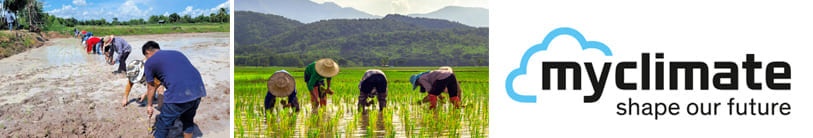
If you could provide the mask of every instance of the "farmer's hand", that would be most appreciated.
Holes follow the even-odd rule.
[[[329,88],[327,88],[326,91],[327,94],[333,95],[335,93]]]
[[[153,114],[153,109],[152,105],[148,105],[147,107],[147,111],[148,117],[150,117],[151,118]]]

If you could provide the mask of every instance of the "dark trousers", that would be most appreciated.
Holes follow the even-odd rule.
[[[155,124],[156,128],[154,135],[157,138],[162,138],[167,137],[169,130],[174,124],[177,119],[180,119],[184,133],[193,133],[194,129],[196,125],[193,121],[197,110],[201,100],[199,97],[198,99],[184,103],[164,103],[160,110],[161,113],[157,116]]]
[[[438,80],[433,83],[432,86],[431,90],[429,90],[429,94],[434,95],[439,95],[445,90],[443,89],[448,89],[449,97],[455,97],[459,95],[459,85],[454,74],[453,74],[448,77],[444,79]]]
[[[264,103],[266,111],[267,110],[269,110],[273,108],[276,102],[276,99],[277,97],[273,95],[269,92],[265,92],[267,93],[265,99]],[[294,107],[297,112],[299,109],[298,99],[296,95],[297,95],[297,93],[295,89],[292,94],[288,96],[288,104]]]
[[[130,53],[131,52],[125,52],[119,56],[119,67],[117,71],[122,71],[122,72],[126,71],[126,60],[128,57]]]
[[[386,107],[387,87],[387,81],[384,76],[380,74],[376,74],[368,77],[367,79],[361,82],[360,87],[359,104],[359,108],[363,108],[363,107],[368,105],[367,98],[372,98],[373,96],[377,97],[379,105],[379,111]],[[375,93],[372,91],[375,90]]]

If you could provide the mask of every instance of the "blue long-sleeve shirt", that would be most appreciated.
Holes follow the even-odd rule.
[[[125,39],[117,37],[114,37],[112,41],[112,45],[116,48],[116,51],[114,51],[120,55],[124,55],[122,53],[131,52],[131,45],[128,43],[127,43]],[[120,60],[119,59],[120,56],[118,57],[116,57],[114,61]]]

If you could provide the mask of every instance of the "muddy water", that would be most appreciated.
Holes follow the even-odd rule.
[[[102,137],[148,137],[148,127],[153,123],[154,117],[148,119],[144,105],[134,100],[146,91],[146,87],[142,85],[134,86],[129,96],[129,105],[121,107],[120,103],[127,80],[122,74],[116,75],[110,73],[117,69],[118,65],[108,65],[104,63],[104,56],[87,54],[77,38],[51,39],[42,47],[34,49],[0,60],[0,135],[16,137],[66,137],[79,136]],[[119,36],[129,42],[133,49],[127,61],[142,60],[141,47],[145,42],[152,40],[158,41],[162,49],[182,51],[202,74],[207,91],[207,97],[203,98],[195,119],[204,137],[228,137],[229,123],[229,99],[230,61],[228,33],[201,33],[199,34],[177,34],[155,35]]]

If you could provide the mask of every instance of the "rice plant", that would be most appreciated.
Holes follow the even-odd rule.
[[[365,70],[378,67],[344,67],[338,75],[333,77],[331,89],[336,93],[328,96],[328,105],[317,109],[311,109],[310,96],[307,91],[303,77],[304,68],[298,67],[236,67],[234,79],[235,87],[234,100],[235,104],[235,137],[440,137],[488,137],[488,67],[455,67],[455,74],[462,87],[461,102],[464,108],[456,109],[448,100],[448,94],[443,94],[444,100],[439,100],[438,108],[434,110],[428,110],[428,104],[417,103],[427,94],[413,90],[409,80],[410,75],[428,70],[436,69],[436,67],[416,67],[378,68],[386,73],[388,81],[388,95],[387,107],[382,111],[378,111],[378,100],[373,100],[374,104],[362,111],[358,111],[359,81]],[[278,102],[272,111],[265,111],[263,103],[267,89],[266,84],[268,78],[274,71],[282,69],[289,71],[296,80],[298,95],[301,111],[297,112],[289,108],[283,108]],[[277,102],[289,99],[280,97]]]

